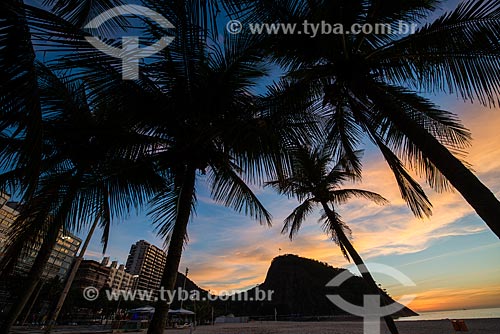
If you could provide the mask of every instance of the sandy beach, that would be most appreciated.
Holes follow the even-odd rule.
[[[309,322],[305,323],[295,322],[252,322],[245,324],[220,324],[213,326],[202,326],[197,328],[193,333],[198,334],[272,334],[279,333],[302,334],[363,334],[363,326],[361,322]],[[453,328],[449,320],[432,320],[428,321],[404,321],[396,322],[401,334],[433,334],[454,333]],[[465,320],[471,334],[498,334],[500,331],[500,319],[475,319],[471,320]],[[189,333],[189,329],[185,330],[167,330],[165,334],[185,334]],[[381,326],[381,333],[389,333],[385,326]]]

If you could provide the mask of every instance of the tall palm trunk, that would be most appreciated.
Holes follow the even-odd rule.
[[[336,234],[339,241],[347,251],[354,262],[359,268],[366,268],[363,260],[353,246],[349,239],[345,234],[341,226],[337,224],[332,224]],[[372,275],[366,270],[365,271],[361,271],[361,275],[368,285],[369,293],[376,295],[380,295],[382,306],[387,304],[386,298],[380,292],[380,290],[375,281]],[[399,333],[397,328],[392,317],[390,316],[385,316],[384,320],[387,326],[392,334],[397,334]],[[327,216],[331,222],[335,222],[335,215],[328,205],[326,201],[321,203],[324,209]]]
[[[182,176],[178,204],[176,221],[171,234],[165,266],[161,282],[161,287],[166,291],[173,291],[175,286],[178,271],[183,249],[185,239],[187,231],[187,226],[190,218],[195,188],[196,172],[196,168],[187,167]],[[148,330],[147,334],[163,334],[167,323],[169,307],[169,301],[165,300],[159,300],[155,306],[155,311]]]
[[[499,239],[500,237],[500,202],[490,190],[458,159],[443,145],[433,136],[405,114],[401,112],[391,112],[391,119],[398,128],[404,131],[405,134],[441,172],[446,178],[461,194]]]
[[[52,251],[57,241],[60,225],[52,223],[49,227],[47,235],[44,239],[40,249],[29,272],[27,280],[22,290],[9,311],[5,320],[0,329],[0,334],[8,334],[20,315],[39,283],[46,265],[50,257]]]
[[[97,215],[93,224],[87,235],[87,237],[81,249],[79,254],[75,260],[62,292],[56,305],[51,315],[46,329],[44,334],[50,334],[57,321],[60,312],[63,306],[73,282],[76,276],[78,270],[83,259],[89,244],[100,219],[100,215]]]
[[[31,303],[30,305],[25,312],[24,317],[20,324],[22,326],[24,326],[26,322],[27,322],[32,310],[35,305],[42,290],[44,286],[44,282],[41,279],[36,289],[36,292],[31,299]]]

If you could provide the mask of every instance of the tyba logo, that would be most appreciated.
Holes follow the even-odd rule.
[[[144,48],[140,48],[138,36],[126,36],[122,37],[122,48],[116,48],[105,43],[97,37],[88,36],[84,38],[98,50],[112,57],[122,59],[122,76],[124,80],[135,80],[139,78],[139,60],[158,53],[172,43],[175,37],[163,37],[155,43]],[[135,5],[124,5],[110,9],[96,17],[85,26],[86,29],[97,29],[107,21],[119,16],[132,15],[146,17],[155,22],[162,28],[167,29],[171,29],[176,28],[164,16],[146,7]]]

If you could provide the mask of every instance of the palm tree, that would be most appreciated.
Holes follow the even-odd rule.
[[[264,102],[254,91],[255,84],[267,72],[261,61],[261,53],[254,45],[253,39],[247,36],[225,36],[223,44],[219,41],[216,31],[215,16],[218,1],[146,1],[147,5],[169,19],[177,28],[172,32],[166,32],[153,24],[145,23],[145,32],[154,40],[166,34],[175,34],[175,41],[168,48],[143,64],[140,79],[129,83],[122,80],[117,61],[99,53],[84,41],[85,32],[67,17],[25,5],[31,26],[37,31],[36,40],[47,52],[55,49],[64,55],[51,65],[52,70],[62,70],[68,84],[83,83],[82,91],[91,103],[90,114],[95,115],[94,108],[107,107],[108,113],[119,118],[118,123],[125,124],[130,133],[147,142],[137,146],[133,137],[118,140],[124,147],[110,148],[109,155],[115,159],[124,155],[131,158],[133,163],[143,161],[154,164],[154,172],[159,171],[163,178],[163,186],[152,203],[152,215],[158,225],[158,232],[168,242],[168,257],[161,285],[168,290],[173,290],[185,240],[187,228],[195,203],[197,179],[203,178],[211,185],[213,198],[222,204],[249,215],[265,223],[270,223],[270,216],[246,183],[262,181],[265,175],[277,176],[286,163],[284,153],[289,137],[305,138],[309,127],[303,125],[298,113],[275,114],[276,108]],[[150,333],[162,333],[165,326],[168,309],[167,301],[160,301],[150,327]],[[109,166],[105,176],[123,167],[118,163],[108,163],[106,159],[102,164]],[[86,186],[88,181],[84,179],[75,189]],[[93,142],[94,136],[81,138]],[[310,116],[303,117],[308,126]]]
[[[130,124],[106,104],[94,105],[88,100],[83,84],[62,79],[41,64],[36,64],[41,111],[42,147],[42,158],[38,172],[21,166],[6,171],[0,175],[1,190],[8,189],[23,193],[18,186],[25,179],[37,179],[36,183],[30,187],[35,190],[20,207],[20,213],[11,229],[6,253],[0,262],[1,275],[6,275],[15,266],[16,262],[36,250],[37,255],[29,273],[26,287],[11,308],[0,333],[7,333],[20,314],[39,281],[52,251],[62,231],[78,231],[97,220],[103,231],[103,243],[105,251],[113,217],[126,217],[129,211],[142,205],[163,187],[164,179],[156,170],[151,162],[145,158],[144,150],[152,146],[149,138],[140,135],[130,129]],[[6,153],[0,155],[0,161],[4,163],[15,157],[16,148],[22,146],[26,139],[23,135],[9,136],[3,132]],[[34,177],[29,176],[37,172],[41,174]]]
[[[44,17],[47,12],[42,9],[26,5],[20,0],[10,0],[1,3],[0,64],[0,73],[3,83],[0,87],[1,114],[0,129],[1,150],[0,155],[0,165],[4,173],[0,176],[2,189],[9,189],[19,194],[22,202],[21,213],[11,230],[7,253],[3,258],[0,266],[2,275],[7,275],[19,260],[31,251],[36,251],[37,255],[28,276],[26,287],[11,309],[2,328],[2,333],[7,332],[16,320],[40,279],[51,252],[62,230],[79,230],[90,221],[98,222],[103,229],[103,242],[105,251],[112,217],[127,215],[131,208],[139,206],[144,202],[153,187],[160,190],[163,180],[151,167],[138,146],[149,147],[151,143],[142,141],[145,137],[130,131],[130,124],[125,125],[120,115],[108,113],[111,105],[100,102],[100,106],[92,105],[91,96],[86,96],[84,84],[61,79],[36,60],[34,45],[45,37],[43,33],[57,25],[45,25]],[[43,5],[53,5],[54,17],[62,16],[69,21],[59,20],[59,27],[52,32],[56,35],[66,29],[67,35],[79,28],[97,13],[121,4],[119,0],[101,0],[97,1],[48,1]],[[107,31],[126,25],[126,19],[113,19]],[[43,37],[34,37],[29,30],[36,29]]]
[[[366,268],[362,258],[353,246],[348,237],[352,231],[342,219],[337,210],[338,205],[347,203],[352,197],[368,199],[380,205],[386,204],[388,200],[377,194],[366,190],[341,188],[346,181],[358,181],[361,175],[348,169],[349,159],[345,157],[335,164],[332,163],[331,149],[326,145],[311,149],[300,147],[293,150],[292,167],[292,173],[279,180],[267,182],[267,185],[273,187],[281,194],[297,198],[301,203],[284,221],[283,233],[289,233],[290,240],[298,233],[303,223],[316,207],[322,207],[324,214],[319,221],[323,221],[323,229],[340,248],[343,254],[349,262],[351,258],[358,268]],[[363,277],[367,284],[371,294],[381,295],[383,304],[387,302],[371,274],[367,271],[360,270]],[[398,333],[392,317],[386,315],[384,319],[392,334]],[[353,153],[359,157],[359,152]]]
[[[260,78],[266,74],[258,49],[254,47],[254,40],[248,36],[224,36],[223,44],[210,38],[212,31],[192,18],[193,6],[196,2],[184,1],[173,6],[174,17],[162,11],[163,3],[154,9],[166,15],[180,31],[175,40],[164,55],[151,64],[151,76],[161,83],[162,95],[158,100],[163,101],[162,106],[152,111],[164,113],[150,118],[156,120],[155,135],[164,139],[166,144],[164,150],[154,154],[159,162],[160,169],[168,171],[171,181],[170,190],[158,195],[153,204],[152,215],[158,223],[158,233],[168,241],[168,252],[161,285],[165,290],[173,290],[183,249],[187,236],[187,227],[196,203],[196,190],[201,176],[205,175],[214,200],[226,206],[251,216],[263,224],[270,224],[271,217],[247,184],[261,182],[265,174],[277,176],[286,165],[284,157],[287,141],[299,134],[303,137],[308,128],[298,129],[289,123],[287,118],[300,119],[289,113],[278,115],[266,106],[253,91],[255,85]],[[148,330],[149,334],[164,333],[169,307],[168,301],[159,301]]]
[[[387,24],[392,29],[380,34],[328,34],[313,38],[304,34],[262,36],[271,58],[288,70],[287,89],[293,89],[290,99],[301,93],[308,94],[313,105],[324,112],[331,132],[328,138],[334,147],[336,156],[347,156],[355,169],[361,165],[353,154],[366,136],[379,148],[395,176],[402,195],[416,216],[422,217],[431,215],[431,204],[421,187],[408,173],[406,167],[425,177],[428,184],[437,191],[449,190],[453,185],[496,235],[500,237],[500,203],[491,191],[474,175],[460,158],[468,145],[470,134],[453,114],[439,108],[427,98],[420,96],[417,92],[436,93],[456,93],[465,100],[493,106],[499,102],[500,84],[498,41],[500,37],[500,2],[488,0],[466,0],[454,10],[427,24],[423,24],[415,33],[405,34],[398,33],[399,23],[424,23],[440,2],[436,0],[391,1],[371,0],[335,0],[329,1],[313,0],[277,1],[260,0],[234,2],[248,22],[295,23],[300,29],[306,20],[312,24],[342,24],[347,32],[353,24]]]
[[[10,159],[1,160],[0,168],[5,171],[14,166],[28,168],[34,171],[38,170],[41,156],[41,110],[35,64],[35,54],[25,12],[22,6],[22,0],[7,0],[0,3],[0,82],[0,101],[1,105],[0,112],[1,154],[10,156]],[[4,133],[17,134],[22,133],[25,139],[22,144],[17,146],[14,151],[9,151]],[[36,182],[37,173],[33,172],[30,176],[35,179],[24,178],[20,179],[27,195],[31,194],[33,190],[30,186]]]
[[[280,112],[254,92],[256,82],[268,72],[262,61],[260,50],[253,45],[257,42],[249,35],[225,36],[221,42],[213,25],[216,2],[184,1],[146,1],[147,6],[166,17],[176,28],[172,33],[176,39],[167,49],[153,57],[142,67],[140,80],[124,84],[111,66],[105,68],[100,64],[85,58],[86,53],[67,55],[63,66],[80,69],[77,75],[92,83],[92,91],[108,92],[115,105],[120,105],[122,114],[138,121],[137,129],[159,143],[158,147],[150,152],[150,156],[164,174],[168,184],[163,192],[158,193],[152,204],[151,215],[156,223],[158,234],[165,239],[168,250],[161,286],[166,290],[173,290],[187,234],[187,227],[196,204],[196,185],[204,181],[208,183],[215,201],[253,217],[264,224],[269,224],[271,217],[247,184],[261,182],[265,175],[278,175],[286,166],[286,148],[289,141],[307,137],[313,117],[300,112]],[[168,301],[158,301],[147,333],[164,333],[169,308]],[[145,29],[154,40],[167,33],[152,24]],[[88,57],[95,57],[95,53],[88,53]]]

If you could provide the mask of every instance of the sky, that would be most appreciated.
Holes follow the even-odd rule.
[[[409,306],[418,312],[457,309],[500,307],[500,242],[458,193],[437,193],[425,186],[434,207],[432,218],[420,220],[414,217],[402,199],[393,177],[380,154],[369,143],[365,143],[363,182],[356,187],[377,192],[389,200],[391,204],[381,207],[364,200],[355,200],[340,208],[340,213],[353,231],[353,244],[366,262],[380,263],[394,267],[416,282],[416,287],[402,287],[388,277],[375,274],[376,278],[393,297],[416,293],[417,297]],[[209,192],[200,176],[198,180],[198,200],[197,213],[189,224],[189,240],[183,255],[180,272],[189,267],[189,277],[201,287],[216,293],[224,290],[245,289],[263,282],[272,259],[281,254],[293,254],[322,261],[337,267],[350,268],[337,246],[322,232],[317,215],[311,215],[296,238],[292,241],[280,233],[283,220],[299,202],[295,200],[277,196],[272,190],[255,186],[255,191],[273,217],[273,227],[261,226],[251,219],[218,205],[211,200]],[[454,95],[430,97],[444,109],[457,113],[473,135],[473,141],[466,159],[473,167],[475,173],[500,199],[500,143],[498,137],[500,121],[500,109],[488,109],[476,104],[465,103]],[[143,213],[121,222],[114,222],[107,255],[121,263],[125,262],[131,245],[141,238],[161,247],[163,243],[154,233],[150,219]],[[85,258],[100,260],[102,256],[99,235],[95,235]],[[445,2],[444,8],[452,7],[455,1]]]

